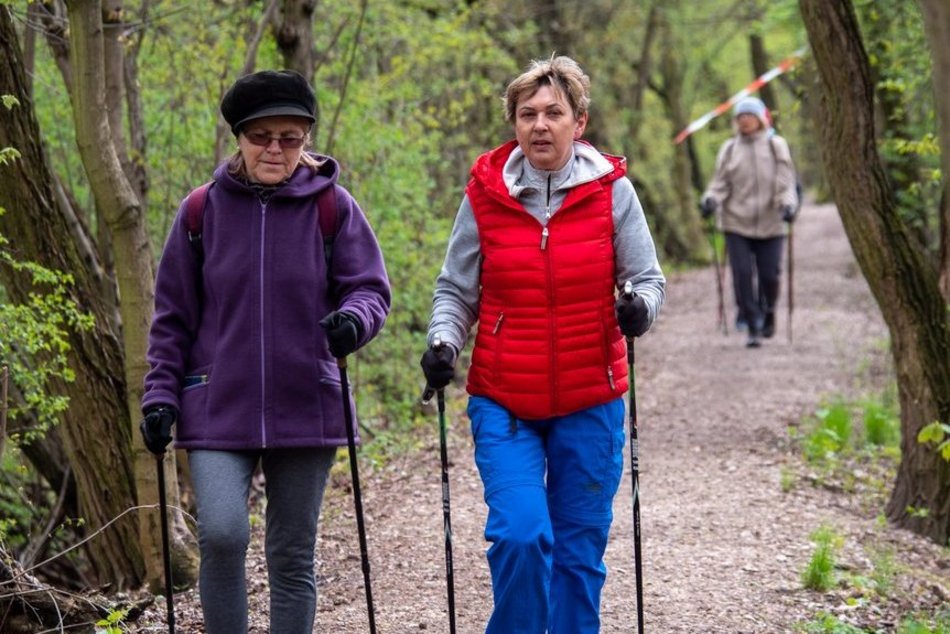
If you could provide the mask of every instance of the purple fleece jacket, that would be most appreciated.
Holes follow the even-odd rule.
[[[155,310],[149,336],[148,364],[142,408],[163,403],[177,408],[181,414],[175,430],[176,447],[231,450],[286,447],[340,446],[346,444],[339,371],[319,321],[336,308],[354,315],[360,324],[360,347],[378,334],[390,309],[391,291],[380,247],[366,217],[350,194],[336,183],[340,166],[330,157],[316,157],[327,160],[318,172],[300,165],[289,180],[263,204],[254,189],[229,175],[224,164],[215,171],[203,219],[204,263],[201,267],[186,234],[184,206],[180,207],[163,252],[156,278]],[[315,198],[318,191],[333,185],[338,193],[337,229],[328,275]]]

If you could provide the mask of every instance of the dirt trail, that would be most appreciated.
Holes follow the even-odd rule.
[[[775,337],[756,350],[745,349],[742,335],[717,331],[714,277],[711,269],[669,275],[668,298],[659,322],[637,346],[637,391],[640,426],[640,475],[646,632],[772,633],[793,631],[791,624],[812,617],[820,609],[844,604],[843,598],[800,590],[799,574],[813,551],[807,535],[826,522],[846,539],[842,559],[857,572],[871,564],[859,541],[873,539],[892,548],[896,565],[933,566],[935,598],[923,597],[924,604],[938,600],[942,589],[950,586],[945,552],[902,531],[884,530],[874,521],[880,509],[863,507],[848,496],[811,486],[802,479],[788,492],[782,491],[783,474],[805,472],[797,450],[789,446],[787,427],[815,410],[822,397],[859,394],[858,377],[882,362],[886,330],[854,259],[833,206],[805,207],[795,228],[795,285],[794,342],[787,341],[786,297],[784,287]],[[448,632],[437,425],[433,414],[431,442],[424,450],[362,476],[377,623],[379,633]],[[481,633],[491,609],[491,591],[482,532],[485,513],[464,410],[464,396],[460,390],[449,393],[452,518],[459,634]],[[341,471],[325,504],[318,551],[320,588],[316,632],[365,634],[368,630],[352,501],[347,492],[348,471]],[[630,479],[627,471],[615,504],[615,521],[606,558],[609,572],[602,603],[603,633],[636,632]],[[200,631],[194,591],[176,597],[182,631]],[[263,589],[266,583],[257,530],[249,567],[252,588]],[[266,600],[253,597],[254,631],[266,632]],[[887,632],[888,614],[870,615]],[[730,322],[735,313],[727,288],[727,305]]]

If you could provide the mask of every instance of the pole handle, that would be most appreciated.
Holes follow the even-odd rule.
[[[437,390],[427,385],[424,390],[420,399],[422,403],[426,405],[431,401]],[[444,344],[439,334],[435,334],[431,347],[435,352],[441,350]],[[438,390],[441,396],[442,390]]]

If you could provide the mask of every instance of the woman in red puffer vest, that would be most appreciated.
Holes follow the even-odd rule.
[[[495,605],[486,633],[589,634],[599,631],[599,600],[606,573],[603,557],[612,518],[611,505],[622,475],[624,435],[624,393],[627,388],[624,336],[643,336],[656,317],[664,297],[665,282],[646,220],[622,158],[602,154],[581,139],[588,120],[589,79],[573,59],[558,57],[533,62],[528,70],[509,84],[506,93],[506,116],[517,138],[477,158],[450,239],[444,264],[437,281],[423,367],[428,386],[440,390],[452,380],[457,357],[474,325],[478,323],[467,388],[476,459],[490,512],[485,530]],[[615,294],[628,281],[634,285],[633,297]]]

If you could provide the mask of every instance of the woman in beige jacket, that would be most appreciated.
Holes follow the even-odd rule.
[[[719,210],[719,223],[725,235],[738,311],[737,326],[748,328],[747,347],[759,347],[761,338],[773,336],[775,328],[775,309],[779,294],[782,253],[785,233],[783,222],[792,223],[797,210],[796,176],[788,145],[784,139],[775,133],[765,104],[759,98],[747,97],[736,104],[734,111],[735,135],[724,143],[717,156],[715,173],[701,200],[700,208],[704,218]]]

